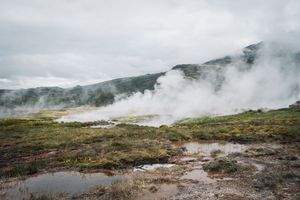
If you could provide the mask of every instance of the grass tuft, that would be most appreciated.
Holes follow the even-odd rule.
[[[204,165],[203,168],[204,170],[212,172],[228,173],[232,173],[238,171],[239,168],[240,170],[240,166],[236,163],[238,162],[231,160],[217,160]]]

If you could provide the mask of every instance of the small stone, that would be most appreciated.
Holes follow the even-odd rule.
[[[158,191],[158,188],[157,187],[153,185],[153,187],[152,185],[149,189],[150,192],[154,193]]]

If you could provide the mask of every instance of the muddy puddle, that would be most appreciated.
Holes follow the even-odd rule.
[[[31,177],[25,180],[15,181],[10,182],[2,185],[0,189],[1,194],[0,198],[4,200],[15,199],[29,199],[31,194],[38,196],[44,195],[53,196],[63,194],[67,196],[71,196],[80,194],[88,191],[100,185],[109,185],[116,181],[123,179],[123,176],[110,176],[100,173],[85,174],[77,172],[56,172],[54,173],[50,173],[42,174],[37,176]]]
[[[206,172],[202,169],[198,168],[200,169],[193,169],[192,171],[188,172],[179,179],[184,180],[190,180],[204,183],[205,184],[213,183],[217,181],[215,180],[214,179],[209,177],[207,172]]]

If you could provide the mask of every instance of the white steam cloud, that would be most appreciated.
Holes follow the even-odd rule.
[[[154,115],[159,117],[152,119],[141,124],[158,126],[162,124],[171,124],[177,120],[190,117],[198,117],[210,115],[222,115],[236,113],[243,110],[265,108],[271,109],[276,108],[286,107],[300,98],[300,70],[299,61],[295,63],[295,59],[290,56],[295,54],[285,51],[275,52],[265,45],[254,65],[250,67],[243,63],[239,62],[235,62],[231,65],[224,67],[219,66],[220,71],[216,70],[211,70],[206,77],[198,80],[187,78],[180,70],[172,70],[158,80],[155,90],[142,93],[137,93],[125,99],[119,101],[109,106],[100,108],[94,111],[73,115],[63,117],[59,120],[66,121],[93,121],[102,119],[107,120],[124,116],[129,116]],[[216,90],[216,80],[218,76],[217,72],[221,74],[222,80],[222,84],[220,88]]]

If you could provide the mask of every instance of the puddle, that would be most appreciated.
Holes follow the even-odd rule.
[[[155,200],[170,199],[178,193],[178,189],[176,184],[162,184],[158,189],[156,192],[152,192],[148,191],[144,192],[144,194],[136,199],[139,200]]]
[[[133,171],[148,171],[155,170],[159,168],[169,168],[175,166],[175,164],[148,164],[144,165],[138,166],[133,169]]]
[[[209,177],[207,172],[206,172],[202,169],[195,169],[193,170],[189,172],[188,172],[179,179],[185,180],[186,179],[196,181],[202,182],[207,184],[216,182],[215,180]]]
[[[227,143],[207,142],[200,143],[194,142],[190,142],[192,143],[186,143],[182,145],[187,151],[188,154],[201,154],[204,156],[210,156],[211,153],[219,151],[221,155],[227,155],[233,153],[237,153],[245,151],[248,148],[244,145],[231,143]]]
[[[48,173],[29,178],[25,180],[21,181],[16,181],[8,183],[4,186],[1,186],[1,194],[3,194],[3,199],[29,199],[31,193],[38,196],[43,195],[55,196],[53,195],[64,194],[70,196],[77,195],[88,191],[94,188],[99,185],[109,185],[118,180],[120,180],[124,177],[120,176],[108,176],[102,173],[85,174],[77,172],[58,172],[54,173]]]

